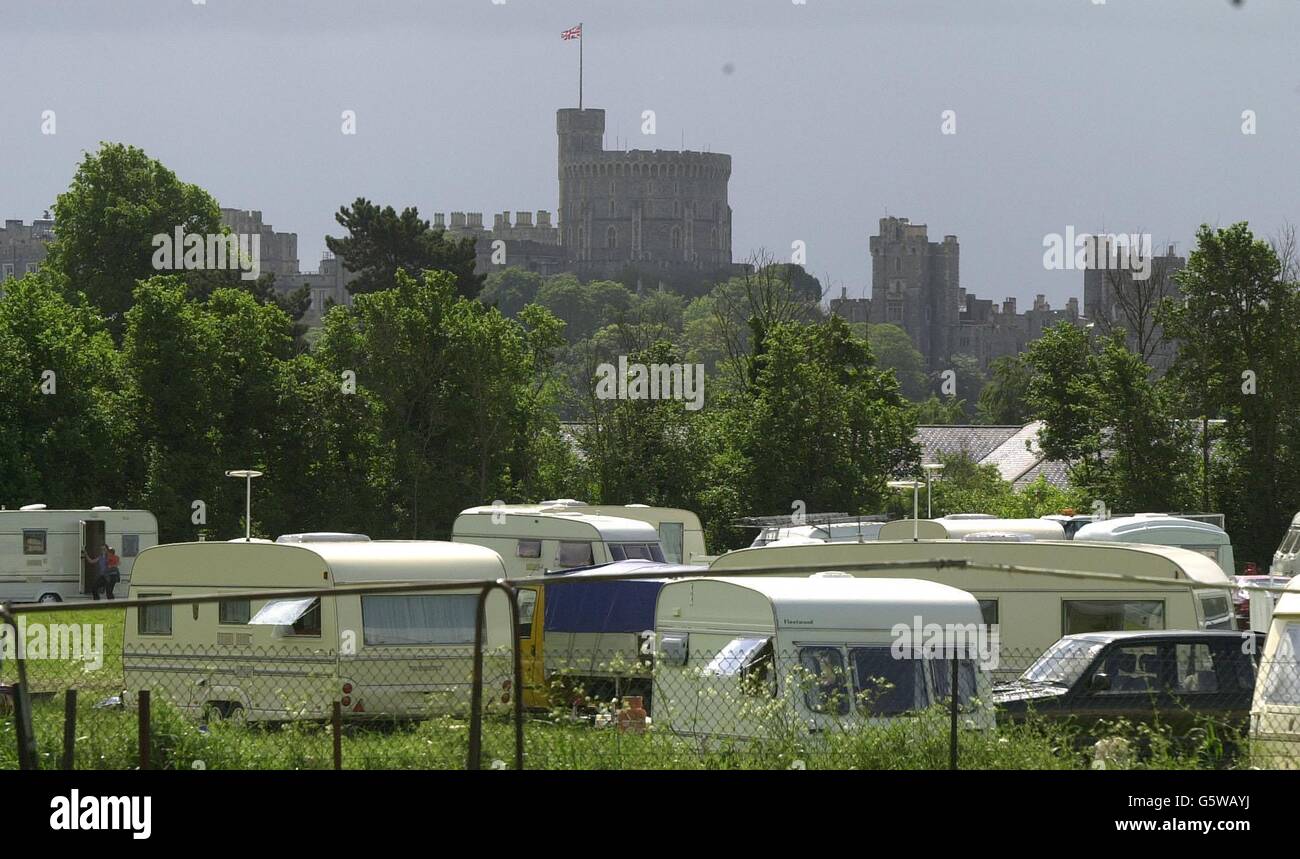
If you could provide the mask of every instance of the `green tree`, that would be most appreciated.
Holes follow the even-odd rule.
[[[990,363],[991,379],[979,394],[976,418],[977,423],[993,425],[1023,425],[1031,420],[1031,412],[1028,397],[1029,388],[1032,376],[1026,361],[1020,355],[998,357]]]
[[[485,285],[478,298],[487,306],[496,306],[505,316],[513,318],[527,305],[534,302],[544,280],[540,274],[517,267],[508,267],[487,275]]]
[[[417,207],[406,207],[400,214],[391,206],[381,207],[363,198],[357,198],[350,207],[341,207],[334,218],[349,234],[343,237],[326,236],[327,246],[357,278],[347,286],[352,294],[364,294],[394,288],[396,271],[403,270],[416,277],[425,270],[444,271],[452,274],[458,294],[470,298],[477,296],[483,287],[484,277],[475,273],[476,259],[475,240],[469,237],[458,240],[447,238],[444,231],[431,228],[429,222],[420,218]]]
[[[127,453],[134,449],[135,417],[124,401],[121,362],[101,319],[91,307],[71,303],[46,272],[7,282],[0,303],[0,497],[12,503],[44,502],[52,507],[85,507],[97,504],[122,505],[138,485],[138,467]]]
[[[864,329],[879,367],[884,370],[892,370],[897,378],[901,392],[908,400],[918,403],[924,401],[930,391],[930,384],[926,375],[924,358],[916,348],[908,334],[899,326],[888,323],[869,325],[860,324],[856,327]]]
[[[1300,291],[1294,279],[1293,258],[1280,259],[1276,248],[1254,236],[1245,222],[1225,228],[1201,227],[1185,268],[1175,276],[1181,288],[1182,302],[1167,301],[1159,314],[1166,334],[1179,342],[1179,355],[1169,375],[1171,386],[1181,394],[1183,416],[1195,420],[1202,416],[1228,420],[1214,448],[1214,462],[1209,479],[1211,504],[1224,512],[1241,560],[1267,560],[1300,500],[1292,475],[1300,466],[1300,352],[1294,347],[1294,333],[1300,329]]]
[[[179,226],[185,233],[210,234],[221,232],[219,205],[205,190],[179,180],[174,173],[139,149],[122,144],[102,143],[97,152],[85,155],[67,191],[59,195],[54,205],[55,235],[44,264],[68,289],[83,292],[106,319],[109,330],[119,338],[136,283],[158,273],[154,266],[154,235],[172,236]]]

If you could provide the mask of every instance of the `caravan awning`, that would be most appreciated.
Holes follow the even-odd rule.
[[[315,597],[272,601],[268,603],[251,618],[247,623],[253,625],[289,626],[295,623],[312,608],[313,604],[317,601]]]

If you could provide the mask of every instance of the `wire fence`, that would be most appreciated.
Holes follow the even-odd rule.
[[[541,769],[874,768],[1300,768],[1300,643],[1285,635],[1265,659],[1262,638],[1252,633],[1150,630],[1068,636],[1047,650],[961,647],[948,639],[904,647],[890,632],[825,635],[815,631],[630,629],[589,633],[550,629],[510,582],[457,583],[192,596],[120,601],[112,609],[82,605],[24,607],[15,615],[0,611],[7,633],[0,682],[0,768],[85,769],[386,769],[537,768]]]

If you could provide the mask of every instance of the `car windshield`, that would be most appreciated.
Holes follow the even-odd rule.
[[[1069,687],[1078,679],[1104,645],[1103,643],[1086,639],[1065,638],[1058,641],[1020,676],[1023,682]]]

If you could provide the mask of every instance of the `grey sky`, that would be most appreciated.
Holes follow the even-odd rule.
[[[617,135],[636,148],[706,148],[732,154],[733,251],[739,260],[761,246],[784,257],[795,239],[806,241],[811,272],[860,296],[870,279],[868,239],[886,210],[961,239],[961,285],[985,298],[1048,296],[1055,307],[1082,291],[1082,274],[1042,269],[1043,235],[1077,230],[1145,231],[1187,250],[1197,225],[1248,219],[1263,236],[1300,219],[1300,173],[1294,161],[1300,134],[1300,71],[1295,62],[1300,5],[1293,0],[1151,0],[831,0],[679,0],[628,2],[561,0],[311,0],[130,0],[91,2],[0,0],[6,98],[0,121],[0,217],[32,219],[66,187],[82,151],[108,139],[136,144],[229,206],[260,209],[276,229],[298,232],[302,266],[314,270],[338,206],[358,196],[432,212],[530,210],[556,208],[554,110],[576,103],[577,43],[560,41],[560,30],[585,23],[586,106],[606,108],[609,148]],[[357,111],[358,135],[340,134],[340,111]],[[639,134],[641,111],[657,114],[657,136]],[[57,135],[41,135],[41,111],[57,111]],[[941,112],[957,113],[957,135],[940,134]],[[1257,111],[1258,134],[1241,134],[1241,113]]]

